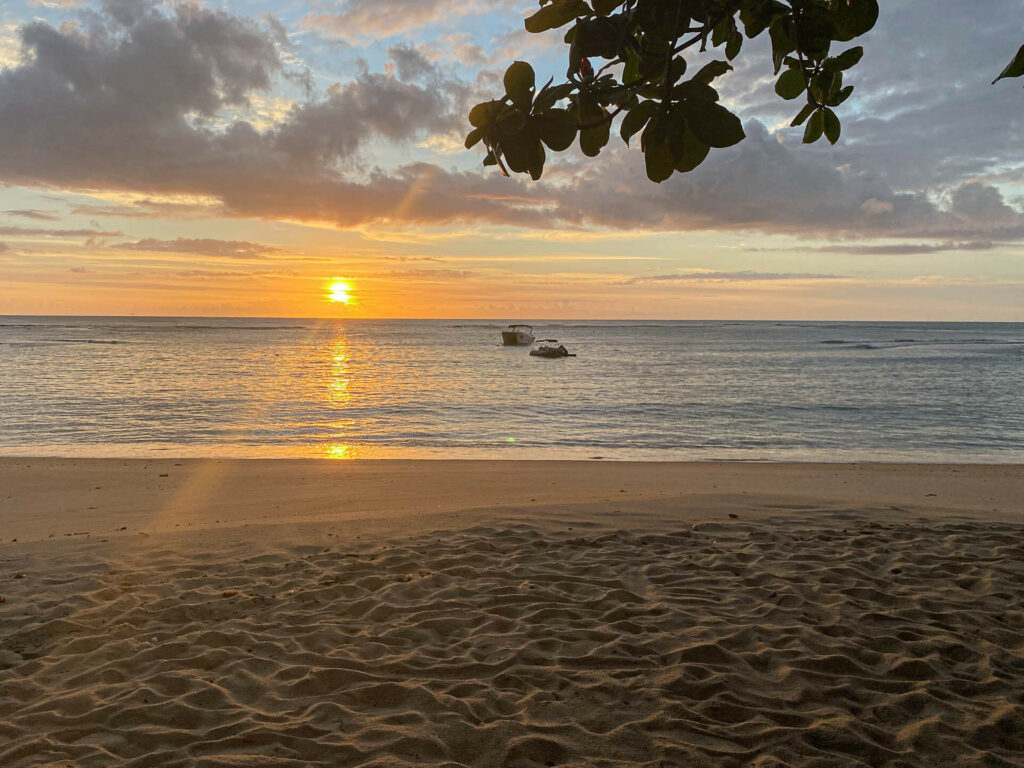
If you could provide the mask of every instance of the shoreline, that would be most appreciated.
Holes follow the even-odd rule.
[[[962,451],[934,452],[916,451],[826,452],[795,449],[769,454],[754,453],[747,449],[728,449],[717,452],[676,449],[603,449],[599,447],[553,448],[521,445],[470,449],[422,446],[414,448],[360,444],[317,444],[304,453],[293,447],[218,444],[200,447],[175,445],[102,443],[91,445],[21,445],[11,448],[0,448],[0,459],[133,460],[254,460],[360,462],[372,461],[575,462],[678,464],[862,464],[1024,466],[1024,450],[966,454]]]
[[[781,458],[667,458],[663,459],[620,457],[612,455],[600,455],[584,457],[549,456],[545,455],[512,457],[489,456],[485,455],[445,456],[456,451],[438,448],[435,452],[347,457],[327,455],[239,454],[212,451],[208,454],[175,453],[171,451],[151,455],[145,454],[107,455],[48,453],[28,453],[0,452],[0,462],[30,460],[95,461],[231,461],[248,462],[269,461],[292,462],[321,462],[335,464],[384,462],[547,463],[576,463],[580,464],[611,463],[625,464],[720,465],[742,464],[780,466],[890,466],[927,467],[1024,467],[1024,461],[962,460],[909,460],[898,458],[843,459],[829,460],[818,458],[797,459]]]
[[[799,512],[827,521],[830,513],[844,509],[869,510],[880,519],[953,516],[1011,522],[1021,520],[1024,495],[1024,465],[970,464],[557,461],[425,459],[371,459],[351,461],[324,459],[79,459],[3,457],[0,468],[0,542],[42,540],[70,533],[126,529],[152,533],[285,523],[359,521],[387,526],[457,514],[460,520],[495,521],[514,511],[520,520],[542,517],[561,506],[599,517],[629,514],[638,522],[653,525],[743,513],[757,519]]]

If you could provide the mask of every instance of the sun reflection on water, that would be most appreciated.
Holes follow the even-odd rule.
[[[328,403],[335,407],[344,408],[351,402],[352,396],[350,390],[351,379],[350,372],[350,360],[348,342],[344,337],[340,336],[332,343],[330,355],[331,359],[329,376],[327,384],[328,396]]]
[[[332,430],[337,432],[332,441],[325,446],[323,455],[327,458],[342,460],[357,458],[357,446],[345,441],[348,423],[346,411],[353,399],[351,369],[351,359],[348,340],[344,335],[338,335],[331,344],[329,350],[329,365],[326,386],[326,402],[333,409],[338,409],[340,418],[330,424]]]
[[[338,444],[331,444],[327,446],[324,454],[325,458],[340,460],[349,460],[358,458],[358,451],[356,445],[340,443]]]

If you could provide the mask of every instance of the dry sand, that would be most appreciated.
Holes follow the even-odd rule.
[[[574,766],[1024,766],[1024,468],[1008,466],[665,464],[547,462],[375,462],[2,459],[0,463],[0,733],[0,766]]]

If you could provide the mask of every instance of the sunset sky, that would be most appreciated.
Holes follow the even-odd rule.
[[[748,42],[732,73],[719,81],[723,99],[742,116],[748,138],[732,149],[715,151],[700,169],[657,186],[645,178],[642,155],[615,136],[596,162],[573,149],[549,161],[542,182],[506,178],[480,165],[482,151],[462,148],[469,105],[501,93],[501,73],[516,58],[532,61],[543,80],[566,69],[561,35],[528,35],[521,21],[537,4],[508,0],[229,0],[194,2],[123,0],[3,0],[0,11],[0,314],[105,314],[334,317],[939,319],[1024,321],[1023,80],[990,83],[1023,41],[1024,0],[884,0],[878,27],[862,40],[866,56],[845,81],[857,89],[842,109],[843,135],[838,145],[803,146],[788,122],[800,106],[775,97],[766,40]]]

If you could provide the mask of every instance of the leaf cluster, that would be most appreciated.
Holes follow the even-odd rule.
[[[1006,78],[1015,78],[1024,75],[1024,44],[1018,50],[1014,57],[998,76],[992,82],[993,85],[1000,80]]]
[[[526,62],[516,61],[506,71],[504,76],[505,98],[484,102],[473,107],[469,114],[469,121],[473,128],[466,137],[465,146],[470,148],[482,141],[487,149],[483,165],[498,165],[504,175],[509,175],[509,170],[519,173],[527,171],[535,181],[541,177],[545,159],[545,146],[554,151],[562,151],[570,147],[578,134],[577,116],[568,109],[555,106],[557,102],[573,95],[570,83],[551,88],[551,81],[537,91],[533,67]]]
[[[577,140],[583,154],[596,157],[609,142],[613,120],[620,115],[619,134],[627,144],[638,133],[649,179],[658,182],[701,165],[712,149],[732,146],[745,138],[740,119],[720,100],[714,81],[729,72],[746,39],[769,35],[777,95],[786,100],[805,99],[792,124],[805,125],[804,142],[811,143],[822,137],[835,144],[842,128],[836,109],[849,98],[854,86],[844,84],[844,76],[863,56],[859,45],[833,54],[833,45],[848,42],[872,29],[879,14],[876,0],[540,0],[540,8],[524,22],[530,33],[566,27],[564,41],[568,46],[566,82],[536,87],[534,69],[526,62],[516,61],[505,71],[503,96],[474,106],[468,117],[473,128],[465,140],[467,148],[482,142],[486,150],[484,165],[496,165],[504,172],[529,173],[534,180],[541,178],[547,150],[562,152]],[[698,68],[693,62],[703,56],[710,60]],[[590,59],[599,60],[596,72]]]

